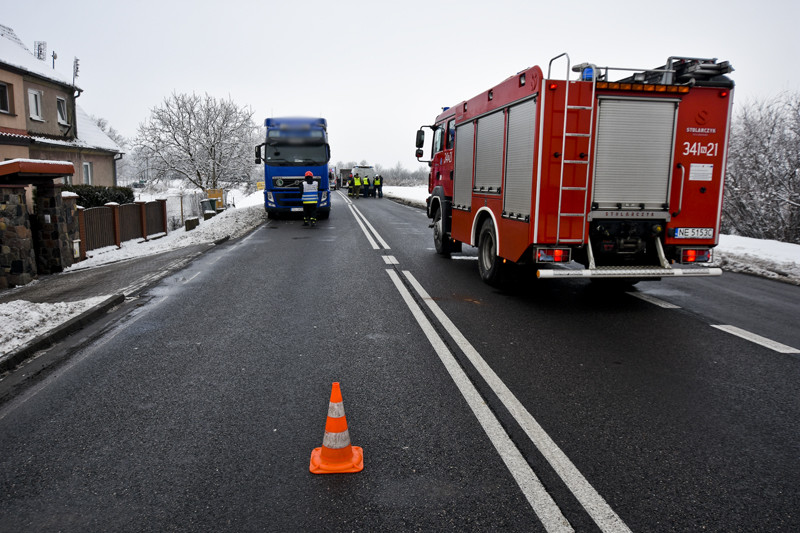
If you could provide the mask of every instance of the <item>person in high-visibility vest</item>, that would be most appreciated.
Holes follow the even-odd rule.
[[[370,180],[368,175],[367,175],[362,179],[362,183],[363,197],[365,198],[369,197],[370,193]]]
[[[382,176],[379,174],[375,176],[374,183],[374,184],[378,198],[382,198],[382,190],[383,180]]]
[[[305,172],[305,180],[300,184],[301,197],[303,205],[304,221],[302,226],[308,226],[309,222],[312,227],[316,226],[316,222],[318,199],[318,184],[315,180],[311,171]]]
[[[361,179],[358,173],[357,172],[354,176],[353,181],[353,195],[356,199],[359,197],[361,188]]]

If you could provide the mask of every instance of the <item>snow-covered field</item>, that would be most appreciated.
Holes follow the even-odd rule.
[[[158,253],[168,250],[191,245],[212,242],[228,236],[235,239],[267,220],[263,205],[263,193],[257,192],[248,196],[235,193],[236,208],[231,208],[207,221],[201,221],[200,226],[189,232],[181,228],[163,237],[145,242],[129,241],[120,248],[110,247],[89,252],[90,258],[71,267],[66,271],[98,267],[109,263]],[[800,245],[752,239],[743,237],[722,235],[719,246],[715,249],[715,262],[725,270],[752,274],[800,285]],[[67,302],[55,304],[36,304],[19,300],[0,305],[0,356],[10,352],[28,342],[38,335],[53,328],[97,304],[100,298],[77,302]],[[384,192],[387,197],[399,199],[424,208],[427,195],[427,187],[400,187],[384,186]]]

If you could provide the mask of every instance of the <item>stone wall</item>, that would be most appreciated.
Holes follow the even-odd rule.
[[[0,290],[27,284],[37,276],[36,261],[28,212],[25,202],[26,195],[24,186],[14,185],[0,185]]]
[[[60,184],[51,186],[43,185],[37,186],[35,215],[32,225],[33,237],[35,244],[37,272],[41,275],[57,273],[73,264],[72,244],[69,234],[66,212],[63,203]]]

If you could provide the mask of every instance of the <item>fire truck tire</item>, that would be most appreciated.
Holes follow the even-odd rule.
[[[435,247],[437,254],[446,255],[446,256],[455,251],[452,241],[444,233],[442,217],[442,210],[438,209],[435,213],[433,223],[433,234]]]
[[[478,260],[479,272],[482,280],[488,284],[495,286],[500,284],[502,280],[504,267],[502,258],[497,256],[497,242],[496,231],[491,220],[486,220],[481,227],[478,238]]]

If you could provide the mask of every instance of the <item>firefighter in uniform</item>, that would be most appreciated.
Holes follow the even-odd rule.
[[[379,174],[375,177],[374,181],[374,185],[376,193],[378,198],[382,198],[383,194],[382,193],[383,177]]]
[[[301,183],[300,188],[303,207],[304,221],[302,226],[309,226],[309,222],[312,227],[316,226],[316,222],[318,199],[318,183],[313,178],[313,174],[310,170],[305,173],[305,180]]]
[[[353,194],[354,198],[358,198],[360,194],[361,184],[361,179],[358,173],[356,173],[353,178],[353,188],[352,186]]]

